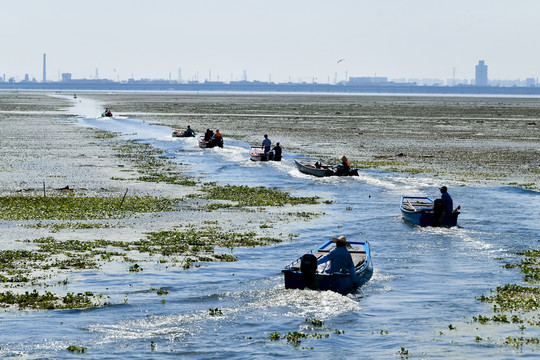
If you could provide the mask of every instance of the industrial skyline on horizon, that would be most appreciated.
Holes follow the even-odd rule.
[[[475,78],[475,65],[482,59],[489,67],[490,83],[498,78],[513,84],[540,77],[540,50],[535,45],[540,28],[537,18],[540,11],[540,2],[536,0],[487,0],[440,2],[424,0],[386,0],[382,2],[343,0],[332,2],[320,0],[297,0],[293,1],[207,0],[200,2],[184,0],[144,0],[86,1],[52,0],[48,1],[26,0],[22,2],[7,2],[2,6],[3,18],[0,24],[3,40],[0,58],[0,76],[6,75],[6,81],[42,80],[42,54],[47,53],[46,80],[60,81],[63,73],[71,73],[73,79],[111,79],[118,82],[133,79],[162,79],[166,81],[255,81],[274,82],[339,83],[354,77],[386,77],[390,80],[424,83],[471,83]]]
[[[484,60],[479,60],[477,65],[475,65],[475,77],[472,79],[459,79],[455,77],[455,68],[453,71],[453,77],[445,80],[434,78],[404,78],[390,79],[384,76],[351,76],[346,71],[343,78],[338,78],[337,72],[332,79],[329,75],[326,82],[314,77],[306,79],[298,79],[291,76],[288,80],[280,83],[302,83],[325,84],[376,85],[382,85],[387,83],[404,84],[410,84],[430,86],[462,86],[466,85],[481,86],[522,86],[533,87],[538,85],[538,78],[529,77],[524,79],[497,79],[493,80],[488,77],[488,66]],[[66,82],[78,80],[104,80],[116,82],[122,82],[138,80],[143,80],[166,81],[178,83],[205,83],[209,82],[226,83],[230,83],[243,81],[247,82],[249,81],[273,83],[271,73],[267,80],[261,79],[249,79],[246,69],[242,71],[241,77],[234,78],[232,72],[230,79],[224,79],[219,76],[212,78],[212,71],[208,70],[208,76],[199,78],[199,73],[189,79],[183,78],[181,68],[178,69],[178,75],[175,79],[170,72],[168,78],[155,79],[145,78],[135,79],[134,77],[111,79],[99,77],[99,69],[95,68],[95,73],[86,78],[86,77],[75,79],[70,72],[58,72],[57,82]],[[42,65],[43,69],[41,80],[37,80],[35,76],[31,78],[29,74],[25,74],[24,78],[21,80],[14,77],[6,77],[5,73],[0,78],[0,82],[40,82],[55,81],[47,78],[47,54],[43,53]],[[341,59],[338,62],[345,60]]]

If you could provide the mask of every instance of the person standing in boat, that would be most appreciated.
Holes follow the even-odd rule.
[[[281,161],[282,153],[282,149],[280,146],[280,142],[276,142],[276,147],[275,145],[273,149],[274,155],[273,160],[276,161]]]
[[[271,145],[271,140],[269,139],[267,134],[265,134],[262,143],[262,147],[264,148],[264,152],[266,156],[270,151]]]
[[[348,272],[353,282],[356,282],[356,271],[352,257],[348,249],[347,248],[351,246],[346,240],[346,236],[340,236],[337,238],[330,239],[337,245],[328,254],[318,259],[317,265],[323,265],[321,268],[323,273],[331,274],[337,272],[346,273]],[[325,263],[329,262],[329,264]]]
[[[450,195],[447,190],[447,186],[443,186],[438,190],[440,190],[443,210],[444,212],[451,213],[453,210],[453,201]]]

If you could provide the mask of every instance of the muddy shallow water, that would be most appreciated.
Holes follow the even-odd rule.
[[[220,94],[186,95],[170,93],[164,96],[157,94],[122,94],[95,96],[120,113],[131,115],[175,127],[184,128],[189,124],[196,130],[203,133],[206,128],[218,128],[226,135],[241,135],[248,144],[259,144],[265,132],[274,141],[281,141],[282,146],[301,154],[321,154],[334,159],[344,153],[362,166],[394,171],[422,172],[428,175],[483,183],[493,180],[497,183],[526,184],[530,188],[537,189],[540,170],[540,101],[536,98],[392,96],[294,95],[251,95]]]
[[[129,177],[132,165],[115,157],[114,146],[132,139],[160,149],[187,175],[224,184],[277,187],[294,195],[317,195],[333,203],[255,212],[200,212],[188,203],[182,212],[124,220],[125,228],[59,232],[52,235],[61,239],[123,238],[142,236],[144,231],[174,228],[179,222],[199,224],[208,219],[228,228],[283,236],[284,243],[268,247],[234,249],[239,262],[213,263],[185,271],[156,263],[145,264],[144,273],[128,273],[126,264],[111,263],[99,270],[69,272],[69,284],[59,291],[92,291],[109,295],[114,306],[86,310],[34,311],[5,310],[0,317],[0,353],[3,357],[70,358],[74,355],[64,349],[71,345],[88,347],[85,357],[168,358],[183,356],[193,358],[399,358],[402,346],[414,358],[511,358],[522,355],[534,356],[540,350],[534,344],[518,350],[501,344],[508,335],[539,336],[538,326],[529,326],[520,333],[518,324],[478,326],[471,317],[490,313],[491,306],[474,300],[500,284],[521,282],[518,270],[503,270],[500,266],[518,259],[514,252],[536,247],[540,229],[538,192],[506,184],[534,182],[534,160],[538,158],[538,129],[536,102],[529,99],[498,99],[306,96],[187,96],[175,94],[80,94],[77,102],[70,98],[33,95],[23,99],[26,107],[1,113],[2,129],[2,148],[7,150],[0,173],[3,195],[24,189],[38,193],[44,181],[48,192],[68,184],[81,193],[119,195],[128,187],[131,193],[180,196],[197,191],[189,187],[110,179],[114,177]],[[284,265],[329,237],[339,234],[372,243],[374,277],[355,294],[344,296],[328,292],[284,290],[281,272]],[[397,207],[402,193],[437,196],[437,186],[447,184],[455,202],[463,207],[458,228],[443,229],[416,228],[402,221]],[[292,159],[309,153],[335,157],[344,152],[357,162],[392,161],[391,165],[361,170],[359,178],[314,178],[298,173]],[[200,149],[194,139],[171,138],[171,128],[184,127],[189,122],[196,131],[219,127],[225,135],[225,149]],[[285,153],[282,163],[256,163],[248,161],[248,145],[260,142],[263,132],[284,145]],[[1,222],[0,249],[23,246],[15,240],[45,236],[48,231],[24,228],[15,223]],[[296,332],[325,335],[303,339],[300,345],[269,338],[272,333]],[[430,172],[412,175],[384,171],[385,167],[414,168],[430,166]],[[298,218],[275,220],[287,212],[302,210],[320,214],[304,221]],[[26,113],[42,106],[65,107],[67,112],[39,115]],[[119,133],[114,139],[96,139],[95,128]],[[119,116],[110,120],[98,117],[105,103]],[[523,155],[512,163],[498,152],[506,148]],[[428,145],[452,132],[444,150]],[[355,126],[360,136],[353,142],[340,134]],[[461,160],[470,159],[469,167],[447,169],[449,162]],[[313,327],[308,318],[324,320],[324,328]],[[504,170],[509,166],[529,169],[518,174]],[[482,171],[490,176],[479,177],[479,161],[487,162]],[[46,137],[30,136],[40,126]],[[156,295],[158,288],[168,289],[168,295]],[[443,166],[435,156],[448,156]],[[479,134],[479,142],[470,137],[473,131]],[[217,308],[222,312],[216,316],[208,311]],[[420,119],[418,111],[431,121]]]

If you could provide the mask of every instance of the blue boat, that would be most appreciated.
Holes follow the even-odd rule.
[[[353,282],[349,273],[335,273],[329,274],[317,272],[317,260],[331,251],[335,245],[334,241],[328,240],[318,248],[305,254],[288,265],[282,271],[284,275],[285,289],[296,289],[329,290],[343,294],[347,294],[353,292],[359,287],[366,283],[371,278],[373,271],[369,242],[347,241],[351,246],[349,251],[355,265],[356,273],[356,282]]]
[[[410,223],[424,227],[427,226],[443,226],[448,227],[457,226],[457,220],[459,213],[459,207],[451,212],[445,212],[442,208],[442,203],[440,199],[434,200],[428,197],[414,196],[406,196],[402,195],[400,204],[400,208],[403,219]]]

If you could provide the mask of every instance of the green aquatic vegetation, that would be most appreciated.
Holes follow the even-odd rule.
[[[324,323],[323,321],[315,318],[309,318],[305,321],[312,325],[318,327],[322,327]]]
[[[531,287],[514,284],[505,284],[507,285],[497,287],[493,296],[486,296],[482,295],[476,299],[482,302],[493,303],[495,311],[522,311],[524,312],[537,310],[540,306],[540,287]]]
[[[286,340],[290,344],[296,346],[300,345],[303,339],[318,339],[329,338],[331,329],[325,328],[321,330],[326,332],[322,332],[306,333],[296,331],[290,332],[284,335],[280,335],[278,332],[274,332],[269,335],[270,340],[275,341],[282,339]],[[310,324],[315,327],[323,327],[323,321],[313,318],[309,318],[305,320]],[[344,331],[336,329],[334,329],[333,333],[338,335],[340,334],[344,334]]]
[[[107,131],[103,130],[94,129],[94,138],[99,139],[111,139],[119,136],[120,134],[121,133]]]
[[[197,182],[187,177],[178,176],[174,175],[167,175],[159,173],[153,173],[138,177],[136,180],[140,181],[149,182],[164,183],[178,185],[189,186],[193,186],[197,185]]]
[[[285,215],[289,216],[293,216],[308,219],[322,215],[323,213],[304,212],[289,212]]]
[[[536,345],[540,344],[540,339],[536,337],[529,338],[521,337],[516,337],[508,336],[503,343],[505,345],[509,345],[517,347],[515,348],[517,349],[525,345]]]
[[[36,224],[30,225],[24,225],[24,227],[29,228],[49,228],[53,232],[59,232],[60,230],[67,229],[79,230],[94,229],[110,228],[115,226],[105,223],[87,223],[75,222],[53,223],[45,224],[40,222]]]
[[[494,316],[489,316],[481,315],[473,317],[473,321],[484,325],[494,323],[511,324],[520,324],[518,331],[523,332],[526,328],[524,324],[526,323],[532,326],[540,326],[540,321],[536,321],[534,317],[540,307],[540,288],[536,285],[540,280],[540,249],[532,249],[517,254],[524,255],[519,264],[506,264],[501,267],[509,269],[519,268],[523,274],[523,281],[533,284],[529,286],[525,286],[516,284],[507,284],[496,288],[491,296],[482,296],[475,298],[479,301],[493,304]],[[538,345],[538,338],[529,338],[508,336],[503,343],[505,345],[511,345],[517,348],[527,345]]]
[[[130,273],[131,272],[139,272],[143,271],[143,268],[137,264],[135,264],[133,265],[129,268]]]
[[[403,347],[401,347],[401,348],[397,353],[397,355],[400,355],[403,359],[403,357],[408,358],[409,354],[409,351]]]
[[[106,197],[53,196],[49,197],[16,195],[18,196],[0,196],[0,219],[13,221],[24,220],[84,220],[124,218],[135,213],[145,213],[152,212],[173,211],[178,199],[157,198],[148,196]]]
[[[225,209],[233,207],[233,205],[232,204],[216,203],[212,203],[214,204],[205,205],[204,208],[208,211],[213,211],[221,209]]]
[[[207,199],[212,199],[233,201],[237,203],[237,206],[283,206],[286,204],[296,205],[303,204],[317,204],[319,199],[318,197],[295,197],[286,192],[281,191],[275,188],[270,189],[263,187],[252,187],[241,185],[209,186],[207,184],[203,189],[207,194]]]
[[[238,258],[230,254],[226,254],[220,253],[222,254],[214,254],[214,259],[221,262],[234,262],[238,260]]]
[[[45,292],[42,294],[35,289],[31,292],[27,291],[23,294],[14,293],[9,291],[8,292],[0,293],[0,306],[6,307],[11,305],[16,306],[20,309],[39,309],[46,310],[63,309],[86,308],[100,306],[104,304],[97,302],[93,302],[94,295],[91,293],[79,294],[69,293],[62,297],[50,292]]]
[[[209,315],[212,316],[216,316],[223,315],[222,311],[218,308],[210,308],[209,311]]]
[[[66,350],[71,352],[84,353],[87,349],[87,347],[71,345],[72,346],[67,347]]]
[[[154,182],[171,184],[178,185],[189,186],[193,186],[197,185],[197,182],[187,177],[183,176],[173,176],[153,173],[148,175],[143,176],[139,176],[136,180],[150,182]]]
[[[540,281],[540,249],[534,249],[519,253],[524,256],[519,265],[516,266],[522,270],[520,271],[524,274],[523,278],[526,282],[533,283]]]

